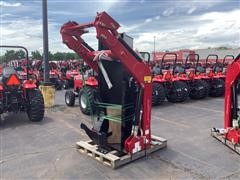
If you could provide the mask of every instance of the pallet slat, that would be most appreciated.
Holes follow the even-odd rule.
[[[231,142],[230,141],[225,139],[223,135],[216,132],[213,132],[212,130],[211,134],[213,137],[220,141],[225,145],[232,149],[234,151],[238,153],[239,155],[240,153],[240,145],[235,145]]]
[[[113,168],[114,169],[115,169],[126,164],[138,159],[147,155],[163,148],[167,146],[167,140],[163,138],[155,136],[152,136],[152,143],[151,147],[146,150],[141,151],[136,153],[132,155],[128,155],[128,154],[121,157],[119,157],[116,155],[114,154],[118,151],[112,151],[106,154],[100,153],[102,152],[97,151],[97,145],[93,145],[92,146],[91,141],[80,141],[76,143],[77,149],[80,152],[87,155],[92,158],[105,165]]]

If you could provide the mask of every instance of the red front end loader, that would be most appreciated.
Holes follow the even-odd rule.
[[[91,157],[97,160],[101,159],[101,162],[115,168],[147,155],[166,146],[166,140],[153,136],[151,132],[151,119],[152,97],[152,79],[150,70],[148,66],[144,61],[122,38],[117,30],[121,26],[105,12],[98,13],[94,21],[86,24],[81,24],[71,21],[63,25],[61,29],[61,33],[63,41],[68,47],[78,53],[89,66],[98,73],[98,86],[99,102],[97,103],[97,119],[93,124],[93,128],[88,128],[85,124],[81,123],[81,128],[85,130],[92,142],[79,141],[77,144],[79,151],[93,155]],[[97,51],[92,48],[82,39],[82,35],[88,32],[86,29],[91,27],[95,28],[99,42],[104,47],[101,51]]]
[[[211,133],[213,137],[217,138],[219,140],[239,154],[240,154],[240,120],[238,103],[237,88],[238,80],[240,77],[240,54],[239,54],[232,64],[229,65],[227,71],[225,81],[225,90],[224,111],[224,129],[213,128]]]

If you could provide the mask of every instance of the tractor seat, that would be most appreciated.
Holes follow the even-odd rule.
[[[223,70],[223,65],[219,64],[215,64],[213,67],[213,71],[216,72],[222,72]]]
[[[3,67],[3,72],[1,80],[4,84],[7,80],[7,78],[8,80],[11,74],[16,74],[17,76],[17,71],[13,68],[15,67],[5,67],[4,69]]]
[[[174,72],[176,74],[183,74],[185,71],[185,69],[181,66],[176,66]]]
[[[197,72],[202,73],[206,72],[205,71],[205,68],[200,66],[197,67]]]
[[[152,74],[154,75],[158,75],[162,74],[162,68],[154,66],[152,70]]]

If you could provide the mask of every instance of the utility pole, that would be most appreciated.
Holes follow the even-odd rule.
[[[45,107],[53,107],[55,102],[54,103],[55,95],[55,90],[54,86],[51,85],[49,77],[49,58],[48,51],[49,53],[48,40],[48,25],[47,6],[47,0],[42,0],[42,13],[43,37],[43,54],[44,72],[44,82],[43,84],[39,86],[39,88],[42,93],[44,99],[44,103]]]
[[[42,0],[42,15],[43,21],[42,19],[43,31],[43,54],[44,70],[44,84],[48,84],[50,83],[49,76],[49,59],[48,54],[49,50],[48,39],[48,22],[47,5],[47,0]]]

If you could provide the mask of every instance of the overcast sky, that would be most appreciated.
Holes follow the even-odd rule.
[[[61,25],[70,20],[76,21],[79,23],[89,22],[93,20],[97,12],[104,11],[108,12],[115,20],[121,24],[120,32],[125,32],[134,38],[134,47],[141,51],[153,51],[153,47],[154,35],[156,38],[156,50],[170,50],[192,48],[190,49],[213,47],[223,46],[236,47],[240,47],[240,0],[191,0],[187,1],[147,0],[76,0],[48,0],[49,30],[49,47],[52,52],[61,51],[70,51],[66,46],[62,44],[59,32]],[[42,39],[41,0],[0,0],[0,8],[1,12],[0,17],[0,43],[10,45],[23,45],[32,50],[38,50],[42,51]],[[92,33],[86,36],[88,42],[96,48],[97,41]]]

